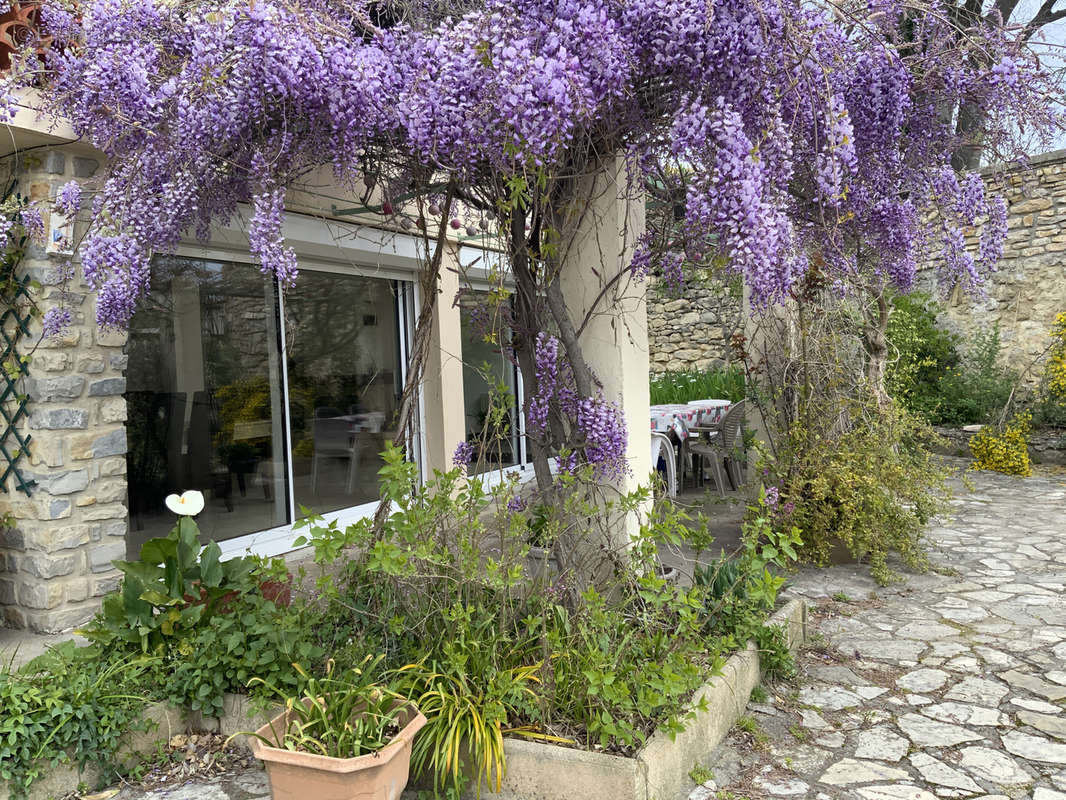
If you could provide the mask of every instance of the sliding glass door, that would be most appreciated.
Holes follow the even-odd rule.
[[[281,296],[275,283],[251,264],[168,256],[153,264],[152,290],[130,323],[127,372],[129,501],[131,518],[127,552],[135,556],[145,539],[164,534],[174,523],[163,502],[166,495],[194,488],[204,492],[207,505],[198,520],[204,540],[226,541],[292,523],[303,506],[320,513],[358,506],[376,499],[379,456],[385,437],[391,437],[402,380],[402,352],[398,293],[404,284],[384,279],[304,270],[295,287]]]

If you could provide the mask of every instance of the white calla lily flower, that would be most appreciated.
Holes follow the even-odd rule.
[[[165,502],[168,509],[179,516],[188,516],[193,517],[200,513],[205,507],[205,501],[202,492],[195,490],[188,490],[180,495],[172,494],[166,497]]]

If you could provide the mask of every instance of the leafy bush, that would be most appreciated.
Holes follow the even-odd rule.
[[[216,716],[221,713],[224,692],[246,692],[252,677],[265,678],[275,685],[296,691],[302,680],[293,663],[312,664],[322,657],[322,650],[312,643],[305,608],[290,605],[289,578],[281,561],[263,562],[250,556],[221,561],[219,544],[213,542],[200,549],[198,529],[192,517],[182,516],[167,537],[149,539],[142,547],[139,561],[114,563],[124,574],[119,589],[104,599],[101,612],[80,633],[103,646],[109,658],[125,658],[145,651],[158,657],[141,685],[154,699],[165,699],[186,708]]]
[[[1017,382],[1018,375],[999,365],[1000,337],[997,324],[990,329],[975,333],[968,348],[964,352],[959,367],[947,369],[940,379],[940,402],[932,421],[942,424],[955,425],[990,422],[1004,408]]]
[[[1017,375],[1001,366],[998,360],[1001,347],[998,326],[975,333],[969,345],[960,352],[959,338],[938,326],[935,318],[941,309],[923,293],[895,297],[888,327],[888,340],[895,356],[886,373],[886,391],[909,411],[933,424],[958,425],[989,422],[1004,408],[1017,382]]]
[[[223,708],[223,696],[225,692],[247,693],[265,682],[279,691],[294,694],[302,689],[304,679],[296,665],[315,666],[321,659],[324,651],[313,643],[309,628],[311,613],[301,607],[283,607],[257,593],[246,593],[233,601],[224,613],[218,614],[172,645],[162,660],[157,692],[162,691],[171,703],[212,716],[220,716]]]
[[[9,666],[0,668],[0,777],[9,782],[14,798],[24,798],[35,780],[40,777],[46,764],[55,765],[72,761],[80,768],[93,763],[110,770],[126,733],[147,727],[141,716],[145,702],[142,697],[127,692],[123,687],[145,664],[143,659],[108,660],[102,657],[99,647],[78,648],[69,640],[13,672]]]
[[[650,378],[650,403],[657,404],[686,403],[693,400],[712,399],[725,399],[736,402],[745,398],[745,379],[743,371],[737,365],[703,371],[694,369],[668,371]]]
[[[975,460],[973,465],[974,469],[995,471],[1010,475],[1028,476],[1032,473],[1028,449],[1028,435],[1030,431],[1032,416],[1031,412],[1025,411],[1014,416],[1001,431],[992,426],[983,427],[970,441],[970,448]]]
[[[560,474],[549,491],[516,503],[513,485],[488,486],[456,469],[421,486],[400,452],[390,447],[383,456],[382,489],[394,512],[378,531],[369,519],[343,529],[316,519],[305,522],[319,562],[334,563],[343,548],[347,561],[340,579],[326,578],[320,585],[330,604],[319,627],[319,642],[342,663],[356,663],[366,651],[386,653],[385,667],[410,674],[409,692],[430,720],[416,744],[416,764],[433,772],[435,789],[450,791],[470,780],[492,784],[503,776],[502,735],[578,743],[622,754],[637,749],[655,728],[676,732],[685,726],[687,700],[721,662],[725,646],[737,643],[763,619],[780,585],[770,562],[785,563],[789,553],[753,526],[743,580],[733,591],[763,593],[729,618],[716,602],[706,602],[704,587],[683,588],[658,577],[656,548],[688,539],[687,517],[668,505],[646,512],[647,490],[613,498],[587,474]],[[533,537],[552,556],[550,569],[527,558]],[[639,532],[633,541],[617,541],[629,520]]]
[[[915,293],[893,297],[887,332],[890,354],[885,383],[887,392],[911,412],[929,420],[936,419],[943,400],[940,381],[947,370],[957,368],[961,359],[957,351],[958,337],[938,326],[936,317],[942,310],[926,293]]]
[[[851,427],[832,441],[819,440],[813,447],[800,428],[793,429],[789,447],[778,451],[779,458],[768,467],[778,481],[780,499],[774,506],[781,518],[803,530],[802,557],[820,564],[827,563],[839,543],[858,561],[869,563],[873,577],[884,584],[894,576],[888,565],[888,556],[895,552],[911,568],[924,569],[927,563],[921,543],[923,525],[941,507],[944,488],[944,473],[925,447],[931,435],[925,427],[904,411],[889,407],[867,415],[854,408]]]

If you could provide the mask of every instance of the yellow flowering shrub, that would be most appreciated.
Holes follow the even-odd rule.
[[[985,426],[970,440],[970,448],[974,458],[974,469],[995,471],[1010,475],[1029,476],[1032,472],[1028,449],[1028,435],[1031,429],[1032,413],[1027,411],[1016,415],[1008,422],[1001,433],[992,426]]]
[[[1066,403],[1066,311],[1057,315],[1050,334],[1054,341],[1049,352],[1048,360],[1045,370],[1046,387],[1049,395],[1062,403]]]

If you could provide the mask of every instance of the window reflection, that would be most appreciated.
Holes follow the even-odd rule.
[[[127,392],[128,476],[131,528],[127,543],[129,556],[136,556],[144,540],[164,534],[173,526],[173,516],[164,506],[165,495],[194,488],[204,492],[207,506],[197,520],[204,540],[224,540],[288,522],[282,398],[275,284],[246,264],[170,257],[155,260],[151,291],[131,321],[128,349]]]
[[[399,397],[401,390],[397,305],[393,282],[358,276],[305,271],[285,297],[287,363],[292,433],[292,463],[295,504],[322,513],[373,501],[378,498],[378,471],[383,465],[380,455],[386,440],[393,438]]]

